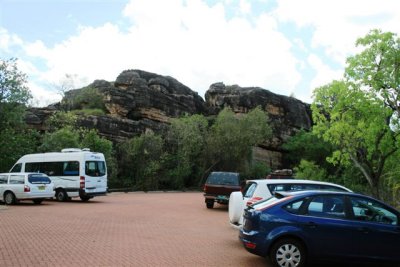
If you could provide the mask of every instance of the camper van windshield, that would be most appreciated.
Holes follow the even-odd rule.
[[[104,176],[106,173],[105,165],[104,161],[86,161],[85,166],[85,174],[89,176]]]

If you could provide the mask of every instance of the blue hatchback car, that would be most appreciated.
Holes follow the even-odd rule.
[[[284,267],[301,267],[312,261],[329,261],[334,260],[371,262],[384,263],[382,262],[400,263],[400,213],[395,209],[373,198],[353,193],[343,192],[310,191],[304,192],[280,193],[271,198],[255,204],[245,210],[243,227],[240,231],[239,237],[246,249],[250,252],[264,257],[269,256],[271,261],[275,266]]]

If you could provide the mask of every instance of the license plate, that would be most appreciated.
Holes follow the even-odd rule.
[[[218,197],[217,195],[217,200],[228,200],[228,197],[223,195],[219,195]]]
[[[46,186],[38,186],[38,189],[41,190],[45,190]]]

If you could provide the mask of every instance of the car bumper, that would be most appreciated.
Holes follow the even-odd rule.
[[[221,204],[228,204],[229,202],[229,196],[223,195],[218,195],[204,194],[205,200],[206,202],[211,200]]]
[[[256,231],[252,231],[248,232],[244,231],[242,227],[240,227],[239,236],[239,238],[246,250],[251,253],[254,254],[264,257],[267,256],[267,248],[265,240],[265,237],[260,234],[260,233]]]

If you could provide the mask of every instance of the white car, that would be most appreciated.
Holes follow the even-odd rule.
[[[248,180],[242,192],[232,192],[230,196],[229,207],[229,219],[232,226],[236,228],[240,227],[243,222],[243,212],[247,205],[250,205],[267,198],[270,198],[274,192],[291,191],[319,190],[340,191],[352,192],[350,189],[336,184],[324,182],[308,180],[286,179],[263,179],[259,180]]]
[[[36,204],[40,204],[45,199],[54,197],[54,186],[52,182],[48,176],[44,174],[40,173],[0,173],[0,200],[4,202],[7,205],[11,205],[16,203],[21,200],[32,200]]]

